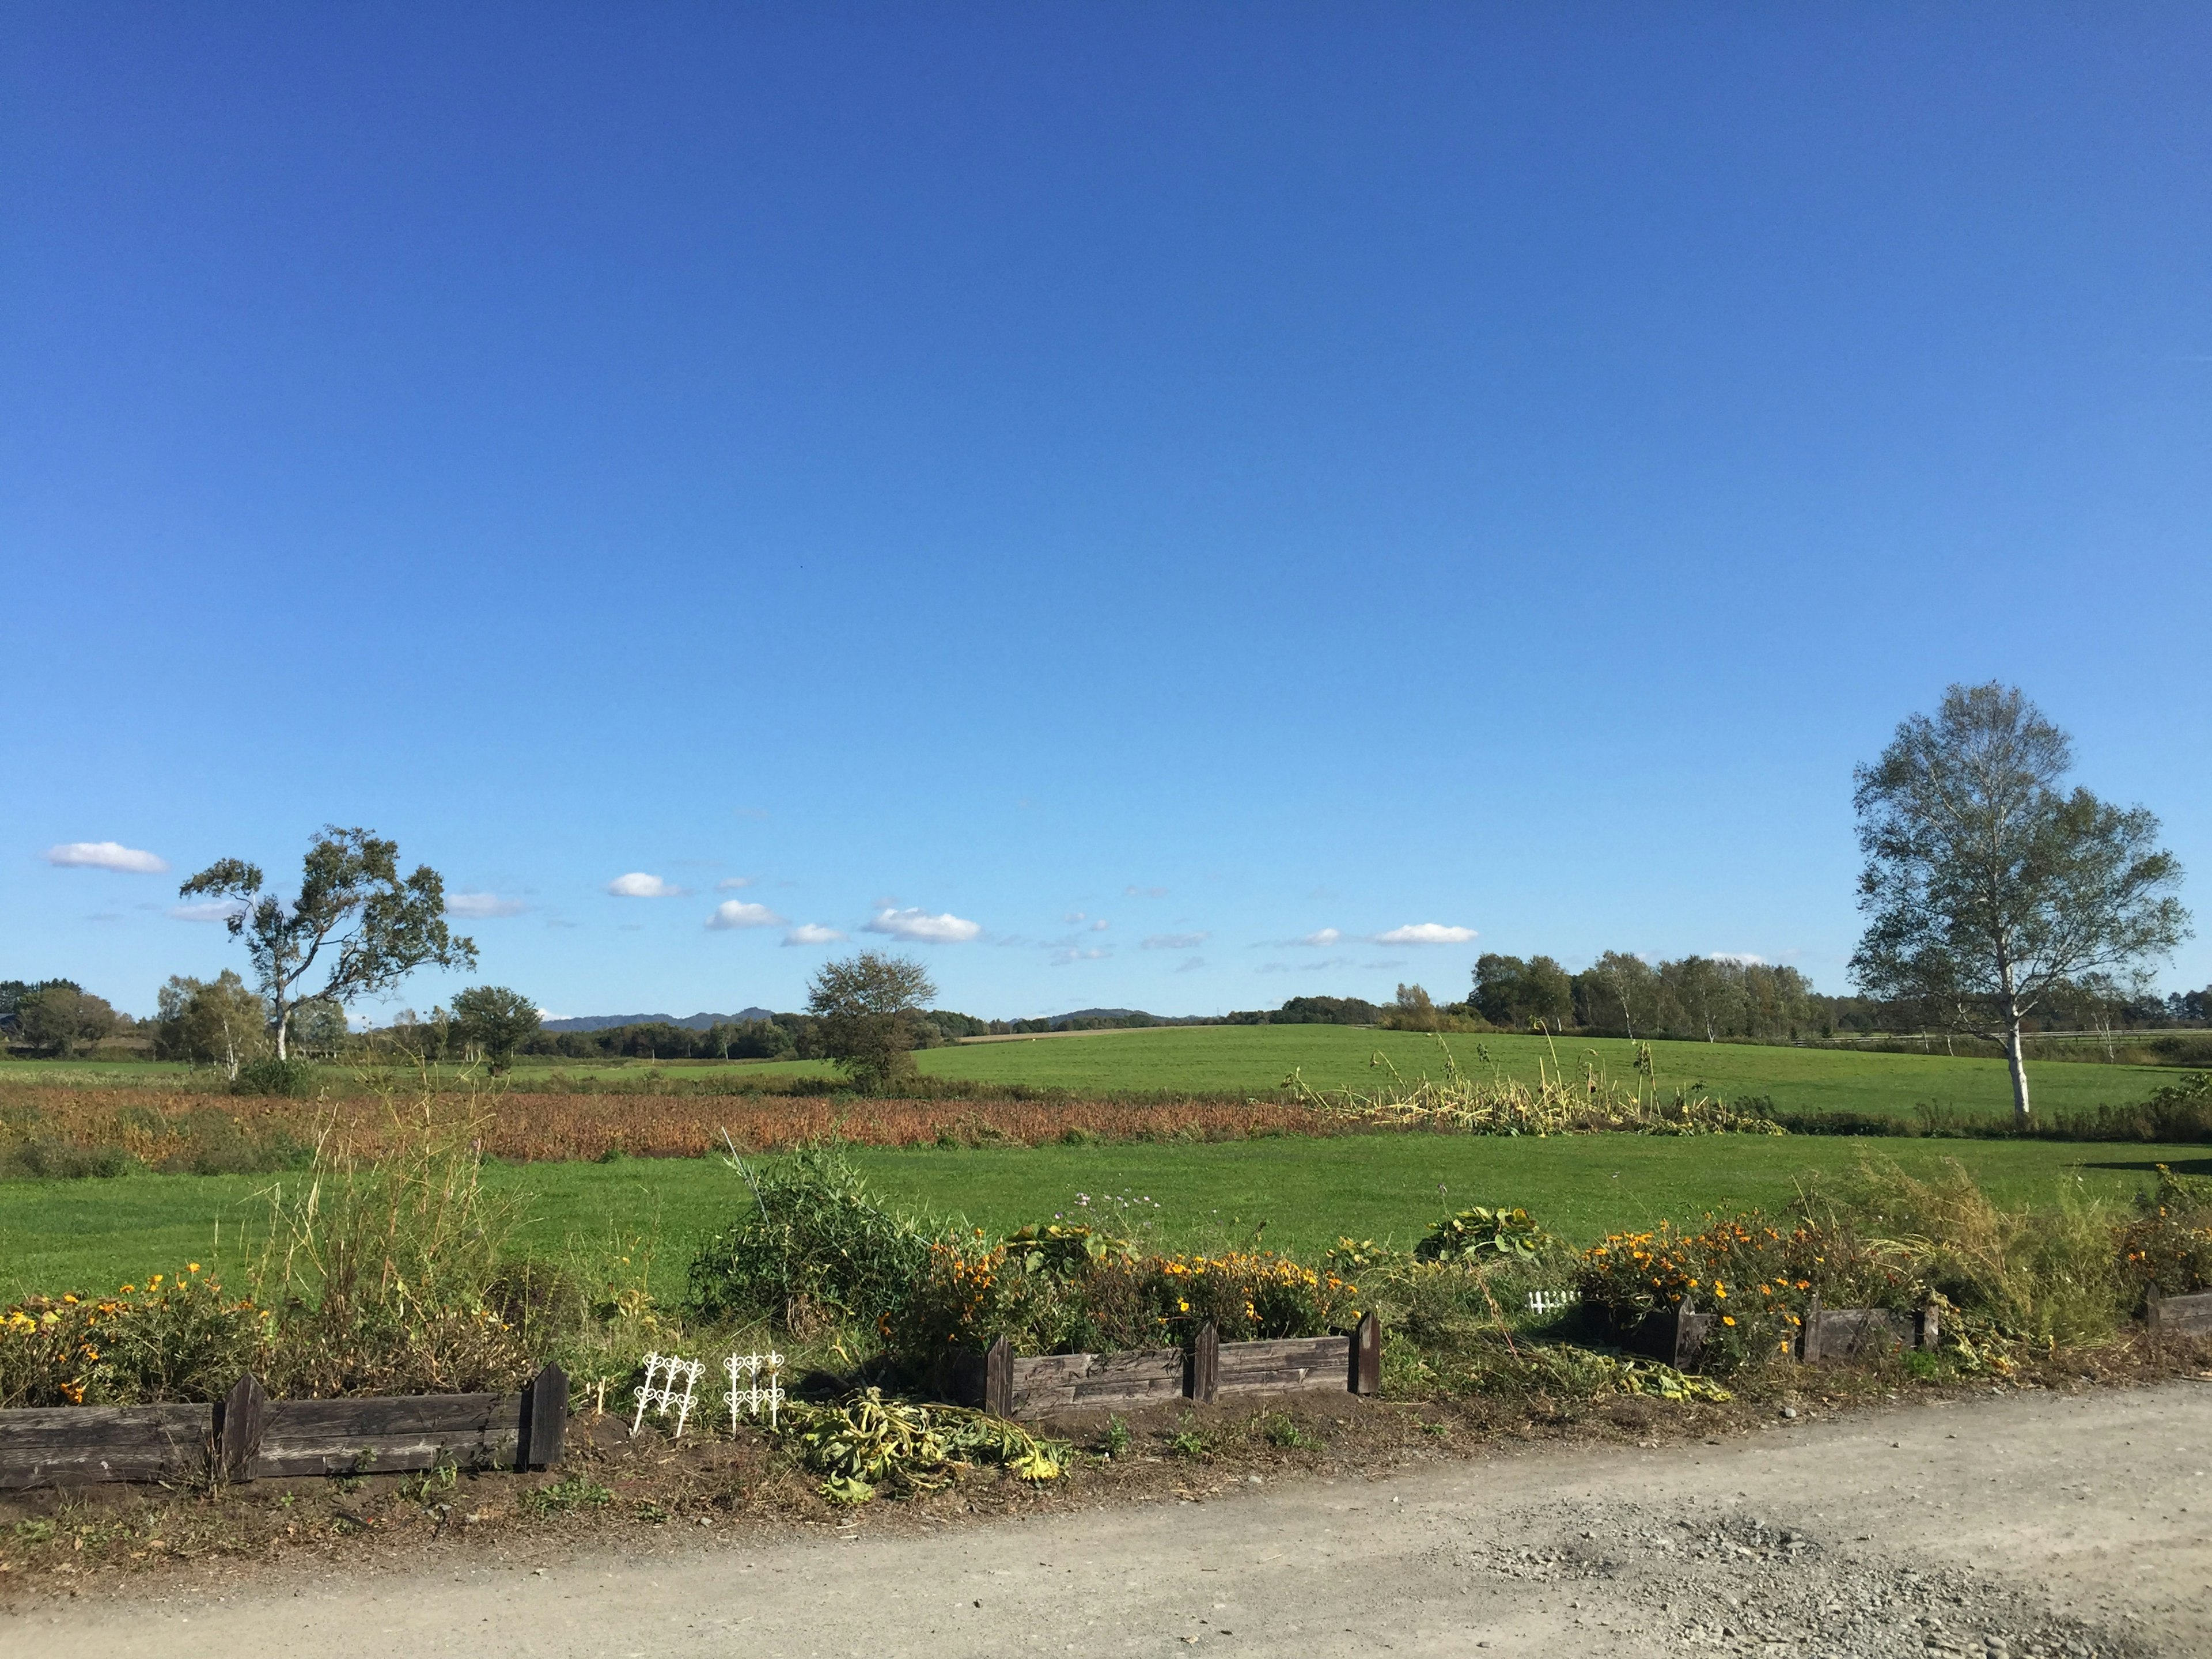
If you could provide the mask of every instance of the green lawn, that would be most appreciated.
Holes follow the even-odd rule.
[[[921,1069],[931,1075],[1100,1091],[1158,1089],[1211,1091],[1267,1089],[1279,1085],[1295,1066],[1317,1088],[1371,1088],[1385,1076],[1369,1064],[1379,1050],[1407,1078],[1442,1072],[1443,1056],[1437,1038],[1414,1034],[1334,1026],[1158,1028],[963,1044],[921,1054]],[[2001,1060],[1947,1057],[1939,1041],[1929,1055],[1663,1041],[1651,1045],[1662,1087],[1698,1084],[1729,1098],[1766,1095],[1780,1107],[1909,1113],[1919,1101],[1990,1113],[2010,1110],[2009,1082]],[[1479,1074],[1493,1068],[1528,1080],[1556,1059],[1575,1077],[1589,1054],[1623,1080],[1632,1077],[1633,1048],[1625,1040],[1490,1036],[1445,1038],[1462,1068]],[[2031,1087],[2038,1105],[2053,1109],[2138,1100],[2177,1074],[2163,1068],[2053,1060],[2029,1065]]]
[[[1294,1068],[1321,1089],[1370,1088],[1385,1078],[1368,1062],[1380,1050],[1409,1079],[1442,1071],[1443,1053],[1435,1037],[1358,1028],[1306,1026],[1153,1028],[969,1043],[927,1051],[917,1058],[927,1075],[1105,1093],[1122,1091],[1257,1091],[1275,1089]],[[2009,1084],[2000,1060],[1928,1055],[1664,1041],[1652,1045],[1662,1088],[1696,1084],[1729,1098],[1765,1096],[1784,1108],[1909,1114],[1919,1102],[1990,1114],[2010,1110]],[[1447,1039],[1462,1068],[1531,1079],[1554,1057],[1574,1077],[1589,1054],[1622,1079],[1632,1076],[1632,1046],[1620,1039],[1560,1039],[1555,1046],[1524,1035]],[[2178,1074],[2166,1068],[2046,1060],[2028,1067],[2036,1104],[2048,1110],[2138,1100]],[[833,1072],[822,1062],[646,1062],[586,1066],[529,1060],[516,1068],[517,1090],[554,1073],[631,1079],[656,1069],[678,1083],[721,1072],[818,1077],[829,1086]],[[173,1084],[184,1068],[155,1063],[15,1061],[0,1069],[0,1080]],[[351,1072],[332,1067],[331,1082],[343,1084]]]
[[[1915,1139],[1869,1143],[1817,1137],[1658,1139],[1617,1135],[1547,1139],[1377,1135],[1323,1140],[1285,1139],[1222,1144],[861,1152],[858,1159],[895,1198],[1001,1228],[1079,1210],[1078,1194],[1150,1200],[1158,1239],[1182,1247],[1249,1238],[1263,1219],[1267,1243],[1302,1253],[1321,1250],[1341,1234],[1410,1241],[1445,1205],[1519,1203],[1577,1242],[1668,1218],[1692,1221],[1709,1209],[1784,1206],[1808,1173],[1846,1169],[1871,1147],[1917,1171],[1955,1157],[2002,1200],[2050,1199],[2063,1188],[2119,1199],[2141,1188],[2155,1162],[2212,1171],[2203,1149]],[[198,1261],[235,1263],[241,1224],[269,1178],[136,1175],[111,1180],[0,1182],[0,1301],[34,1290],[95,1289]],[[532,1250],[580,1249],[596,1260],[623,1253],[632,1238],[652,1241],[655,1290],[674,1297],[695,1245],[740,1202],[736,1179],[718,1160],[704,1159],[496,1167],[491,1184],[523,1199],[532,1217],[526,1240]]]

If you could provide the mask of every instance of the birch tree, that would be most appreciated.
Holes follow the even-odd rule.
[[[2063,787],[2073,763],[2070,739],[2016,689],[1992,684],[1948,688],[1937,714],[1909,716],[1875,763],[1855,769],[1858,837],[1865,859],[1858,894],[1869,923],[1850,968],[1863,993],[1880,1000],[1915,1003],[1945,1028],[1998,1042],[2009,1065],[2016,1124],[2026,1127],[2032,1111],[2022,1036],[2024,1023],[2093,975],[2140,975],[2189,936],[2189,917],[2177,896],[2182,873],[2173,856],[2156,845],[2160,826],[2145,807],[2117,808],[2081,787]]]

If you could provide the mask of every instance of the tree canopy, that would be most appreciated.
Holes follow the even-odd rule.
[[[387,991],[419,967],[467,968],[476,963],[473,941],[451,933],[445,920],[442,878],[425,864],[404,878],[398,873],[397,844],[364,829],[327,826],[306,854],[298,896],[289,904],[266,887],[260,867],[238,858],[220,860],[182,884],[180,896],[235,900],[239,907],[227,920],[230,934],[246,942],[260,990],[270,1004],[271,1032],[277,1058],[286,1058],[289,1031],[302,995],[300,988],[319,962],[326,969],[324,984],[313,995],[343,1008],[362,995]]]
[[[2171,854],[2157,846],[2159,820],[2145,808],[2112,806],[2083,788],[2061,787],[2073,763],[2070,739],[2016,689],[1993,684],[1950,686],[1936,716],[1910,715],[1876,762],[1855,770],[1858,836],[1866,860],[1859,880],[1860,906],[1869,919],[1850,969],[1867,995],[1920,1006],[1933,1023],[2001,1042],[2010,1062],[2016,1117],[2024,1123],[2032,1112],[2021,1036],[2025,1018],[2095,977],[2138,976],[2189,936],[2189,918],[2177,895],[2182,872]]]
[[[497,1073],[507,1070],[517,1048],[540,1029],[541,1017],[534,1001],[505,987],[483,986],[467,988],[454,996],[452,1010],[453,1025],[463,1042],[478,1049]]]
[[[845,1069],[858,1088],[878,1092],[913,1071],[912,1051],[920,1040],[917,1016],[938,992],[926,969],[913,959],[868,951],[824,965],[809,983],[808,1011],[817,1022],[817,1040],[823,1052]]]

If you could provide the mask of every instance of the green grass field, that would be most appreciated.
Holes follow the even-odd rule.
[[[1910,1170],[1926,1170],[1955,1157],[2002,1200],[2051,1200],[2063,1188],[2120,1200],[2142,1188],[2156,1162],[2203,1172],[2212,1168],[2203,1149],[1938,1140],[1863,1142],[1817,1137],[1662,1139],[1619,1135],[1535,1139],[1378,1134],[1334,1139],[859,1152],[858,1160],[895,1200],[999,1228],[1078,1211],[1080,1193],[1114,1224],[1110,1197],[1139,1198],[1161,1243],[1184,1248],[1249,1239],[1263,1220],[1268,1245],[1316,1253],[1344,1234],[1409,1242],[1448,1205],[1519,1203],[1577,1243],[1667,1218],[1693,1222],[1707,1210],[1786,1206],[1802,1179],[1849,1168],[1872,1146]],[[137,1175],[106,1180],[0,1182],[0,1301],[34,1291],[103,1289],[197,1261],[236,1265],[245,1224],[270,1178]],[[678,1296],[692,1250],[741,1200],[737,1178],[716,1159],[496,1166],[489,1182],[526,1208],[526,1248],[549,1254],[573,1249],[599,1262],[649,1240],[656,1293]]]
[[[928,1076],[1108,1093],[1121,1091],[1256,1092],[1275,1089],[1295,1067],[1319,1089],[1370,1088],[1386,1079],[1369,1061],[1379,1051],[1408,1079],[1442,1072],[1443,1054],[1435,1037],[1366,1029],[1310,1025],[1156,1028],[969,1043],[927,1051],[917,1060]],[[1918,1102],[1992,1115],[2010,1110],[2009,1086],[2002,1060],[1924,1054],[1664,1042],[1652,1044],[1662,1088],[1695,1084],[1728,1098],[1766,1096],[1780,1108],[1910,1114]],[[1479,1074],[1492,1068],[1526,1080],[1556,1059],[1574,1077],[1590,1054],[1620,1079],[1632,1078],[1633,1048],[1624,1040],[1490,1036],[1446,1038],[1462,1067]],[[2030,1062],[2031,1085],[2039,1108],[2055,1110],[2135,1101],[2177,1075],[2172,1069],[2070,1060]],[[514,1073],[517,1090],[554,1073],[633,1078],[657,1069],[673,1080],[696,1079],[715,1073],[817,1077],[829,1087],[836,1075],[823,1062],[632,1062],[608,1066],[526,1060]],[[182,1079],[185,1067],[163,1064],[15,1061],[0,1067],[0,1081],[158,1085]],[[350,1073],[332,1067],[331,1081],[342,1084]]]

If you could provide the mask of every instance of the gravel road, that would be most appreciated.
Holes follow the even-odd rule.
[[[1203,1503],[1162,1502],[850,1538],[823,1529],[777,1541],[687,1540],[673,1528],[637,1554],[583,1553],[380,1571],[295,1573],[249,1590],[51,1605],[0,1618],[0,1649],[53,1659],[213,1659],[264,1654],[640,1656],[1173,1655],[1200,1651],[1602,1656],[1693,1653],[1861,1656],[2205,1655],[2212,1640],[2212,1381],[2136,1390],[2019,1395],[1778,1427],[1725,1443],[1637,1450],[1540,1449],[1430,1464],[1394,1477],[1246,1485]]]

